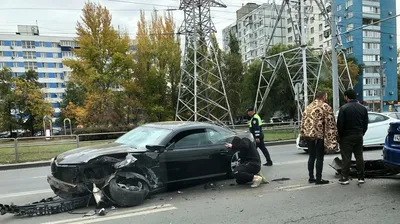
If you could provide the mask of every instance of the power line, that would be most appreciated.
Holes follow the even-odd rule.
[[[379,20],[375,22],[373,22],[369,24],[358,27],[342,33],[343,34],[347,34],[354,31],[365,28],[366,27],[373,25],[389,20],[394,19],[400,16],[400,13],[394,16],[389,17],[384,19]]]

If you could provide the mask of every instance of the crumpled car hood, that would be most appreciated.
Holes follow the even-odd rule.
[[[63,153],[57,156],[56,160],[57,164],[61,165],[74,164],[80,164],[89,162],[91,160],[100,156],[122,153],[147,152],[145,149],[137,149],[127,145],[123,145],[118,143],[109,143],[107,144],[96,145],[90,146],[77,148]]]

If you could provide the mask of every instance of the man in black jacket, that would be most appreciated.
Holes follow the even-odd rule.
[[[345,91],[344,96],[347,103],[340,108],[337,121],[337,125],[339,138],[339,143],[343,162],[342,177],[339,181],[343,186],[349,184],[349,172],[352,154],[354,154],[356,160],[358,175],[358,182],[363,185],[364,181],[364,171],[363,148],[363,137],[367,131],[368,125],[368,113],[367,109],[356,100],[356,92],[352,89],[348,89],[350,90]]]
[[[250,182],[254,182],[250,187],[257,187],[264,181],[262,176],[258,175],[261,169],[261,160],[255,144],[252,143],[249,139],[245,138],[242,139],[236,136],[232,139],[232,144],[228,143],[227,142],[226,147],[239,152],[240,164],[236,169],[234,173],[236,178],[236,182],[239,184],[245,184]]]

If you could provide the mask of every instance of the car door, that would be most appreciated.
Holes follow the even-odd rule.
[[[212,174],[213,174],[216,168],[212,158],[212,156],[218,149],[209,141],[206,130],[207,129],[195,129],[183,131],[176,134],[171,140],[163,156],[164,157],[163,161],[168,175],[168,182],[175,182],[183,180],[195,179]]]
[[[368,129],[365,135],[364,136],[364,144],[365,146],[372,145],[379,145],[384,143],[389,125],[390,119],[386,116],[380,114],[374,113],[369,113],[368,116]]]
[[[215,127],[213,128],[208,128],[207,130],[207,134],[209,139],[212,143],[212,151],[209,152],[213,154],[211,155],[212,163],[215,164],[216,169],[215,167],[214,173],[226,173],[230,168],[232,156],[233,156],[234,152],[229,149],[227,149],[225,145],[228,139],[233,137],[234,133],[223,128],[219,127]]]

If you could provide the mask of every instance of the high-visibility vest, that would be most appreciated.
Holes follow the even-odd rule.
[[[252,122],[254,118],[258,120],[258,123],[261,128],[262,124],[262,120],[261,117],[257,114],[255,113],[253,117],[250,119],[249,124],[249,128],[252,128],[253,126],[253,122]]]

